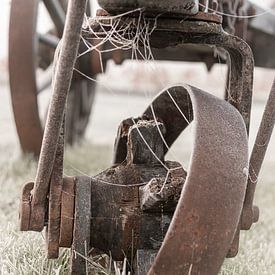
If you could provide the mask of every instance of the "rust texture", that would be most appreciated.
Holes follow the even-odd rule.
[[[37,92],[35,77],[35,45],[33,38],[35,30],[36,22],[35,18],[32,14],[36,14],[38,7],[38,1],[34,0],[27,1],[13,0],[11,4],[11,8],[9,34],[9,75],[11,95],[15,122],[21,146],[24,152],[32,152],[36,155],[39,155],[43,133],[38,113]],[[25,95],[27,90],[28,96]]]
[[[182,112],[195,120],[196,133],[195,144],[191,167],[186,180],[186,172],[180,169],[172,175],[171,181],[167,181],[168,196],[154,196],[159,204],[163,204],[162,213],[156,204],[147,203],[145,208],[141,208],[150,196],[160,193],[162,183],[161,178],[166,176],[167,172],[163,167],[156,164],[146,163],[146,150],[139,150],[147,147],[139,137],[135,127],[140,127],[149,143],[154,137],[154,129],[161,119],[165,122],[165,115],[173,113],[172,108],[177,109],[171,100],[167,102],[167,91],[162,92],[153,103],[158,102],[164,110],[157,122],[149,119],[136,119],[134,124],[118,133],[124,136],[127,134],[127,152],[124,160],[91,179],[91,229],[90,233],[91,241],[90,245],[106,253],[110,252],[115,260],[122,260],[126,254],[129,258],[132,252],[140,249],[155,250],[162,246],[154,264],[151,272],[159,274],[188,274],[191,264],[193,268],[193,274],[204,271],[208,274],[216,274],[220,267],[226,255],[232,253],[235,242],[234,237],[236,235],[244,198],[247,178],[248,156],[248,150],[246,128],[241,116],[231,105],[193,87],[171,87],[169,91],[171,97],[180,96],[189,104],[183,104]],[[171,219],[174,209],[166,206],[169,199],[173,197],[175,207],[180,196],[180,199],[171,223]],[[166,165],[170,168],[176,168],[179,164],[165,161]],[[156,139],[156,146],[163,146],[161,140]],[[136,165],[131,161],[137,158],[141,160]],[[163,243],[162,240],[168,228],[168,232]],[[136,156],[127,158],[131,153]],[[134,143],[128,141],[137,139]],[[158,155],[163,160],[164,156]],[[177,185],[181,187],[173,189]],[[210,158],[211,162],[206,161]]]
[[[71,249],[72,251],[71,256],[70,275],[86,275],[88,271],[87,266],[87,262],[86,257],[87,259],[90,248],[91,225],[90,221],[91,211],[91,180],[86,177],[77,177],[75,181],[75,203],[74,222],[73,237],[73,241]]]
[[[74,213],[75,195],[75,179],[73,178],[65,177],[63,180],[62,192],[61,205],[61,212],[60,217],[61,215],[60,226],[60,236],[59,243],[61,247],[67,247],[67,248],[71,247],[73,236]]]
[[[30,225],[30,230],[40,231],[44,228],[45,208],[46,199],[49,188],[50,179],[53,168],[56,152],[59,135],[63,118],[66,100],[69,89],[79,45],[80,37],[80,32],[86,5],[86,0],[77,1],[69,1],[67,21],[66,20],[59,59],[56,70],[53,87],[53,91],[46,123],[41,150],[35,182],[34,191],[32,199],[32,207]]]
[[[63,33],[65,21],[65,14],[68,2],[67,0],[42,0],[40,4],[32,0],[25,3],[17,0],[12,0],[11,3],[9,33],[9,53],[8,57],[9,63],[10,89],[12,105],[17,132],[21,147],[24,153],[30,153],[37,157],[39,156],[43,135],[43,124],[44,117],[39,116],[38,96],[46,89],[50,87],[52,79],[54,52],[57,48]],[[93,103],[95,91],[95,84],[77,73],[74,74],[67,102],[68,113],[66,121],[66,142],[71,145],[83,137],[86,129]],[[93,56],[86,54],[77,60],[78,69],[88,75],[93,72],[92,76],[99,72],[100,66],[100,58],[98,52],[93,51]],[[42,34],[38,32],[37,25],[39,8],[43,5],[49,14],[53,25],[47,32]],[[86,50],[84,43],[81,43],[79,51],[82,52]],[[86,12],[87,16],[90,16],[90,6],[88,1]],[[42,73],[37,74],[37,68],[44,70]]]
[[[163,211],[168,212],[172,212],[175,208],[177,203],[187,175],[187,173],[181,168],[178,177],[158,178],[154,178],[150,180],[150,182],[143,187],[140,187],[140,206],[143,211],[158,212]]]
[[[52,61],[53,50],[57,45],[63,31],[66,6],[63,1],[59,1],[45,0],[43,2],[58,32],[52,31],[44,35],[35,34],[37,11],[37,2],[29,1],[24,5],[17,0],[13,0],[11,6],[9,45],[9,59],[10,81],[13,108],[16,125],[21,146],[24,152],[30,152],[37,156],[39,155],[43,132],[38,114],[37,95],[45,86],[49,85],[49,79],[45,82],[36,84],[35,70],[36,58],[35,45],[39,39],[39,66],[45,69]],[[274,53],[272,46],[274,42],[274,32],[272,26],[275,20],[275,16],[267,12],[264,16],[247,19],[237,19],[231,16],[222,16],[214,11],[219,7],[219,11],[235,15],[247,15],[260,14],[265,12],[262,8],[247,1],[233,1],[226,0],[220,1],[217,8],[217,1],[200,1],[199,12],[184,19],[210,21],[218,23],[223,19],[223,27],[229,32],[245,39],[252,48],[256,66],[275,68]],[[83,136],[89,117],[94,95],[94,85],[83,84],[83,79],[76,73],[69,100],[72,114],[68,116],[66,141],[71,144]],[[200,62],[204,62],[209,70],[215,62],[226,62],[226,56],[223,52],[221,59],[213,56],[213,48],[199,46],[197,47],[181,47],[173,51],[153,50],[155,59]],[[100,59],[97,51],[93,51],[92,56],[86,55],[80,59],[81,69],[88,75],[92,66],[93,75],[101,71]],[[117,63],[131,56],[129,53],[117,51],[113,53],[103,54],[103,62],[104,68],[107,60],[111,58]],[[171,17],[168,12],[162,16]],[[107,13],[99,12],[100,17]],[[81,102],[90,102],[83,106]],[[139,5],[149,4],[140,2]],[[89,15],[89,7],[86,14]],[[22,69],[18,67],[19,62]],[[17,47],[18,43],[22,47]],[[265,51],[260,50],[264,47]]]
[[[71,266],[71,274],[86,274],[87,270],[84,257],[88,255],[90,246],[112,255],[114,260],[122,260],[126,255],[133,264],[133,255],[137,252],[137,274],[164,274],[217,274],[226,256],[233,257],[238,251],[240,230],[249,229],[252,223],[258,221],[259,209],[253,205],[256,177],[254,182],[247,178],[250,170],[258,176],[274,125],[275,117],[275,90],[273,85],[249,164],[248,153],[248,138],[251,106],[254,62],[251,50],[244,40],[226,33],[215,15],[205,15],[205,9],[198,12],[187,21],[183,21],[175,17],[171,19],[163,18],[157,21],[148,19],[149,26],[152,30],[150,43],[153,48],[175,47],[186,44],[194,44],[220,47],[227,51],[230,58],[230,70],[226,100],[219,99],[195,87],[184,85],[169,88],[159,94],[140,117],[124,120],[119,127],[114,154],[114,165],[94,177],[82,177],[62,179],[63,145],[62,121],[65,103],[79,42],[80,32],[86,1],[71,0],[69,7],[69,18],[66,22],[62,48],[55,77],[53,94],[35,184],[29,183],[23,188],[21,204],[21,230],[32,230],[41,231],[46,222],[48,226],[48,256],[53,258],[58,256],[59,246],[72,247]],[[165,160],[165,155],[174,142],[193,120],[194,127],[194,144],[189,171],[185,172],[179,163]],[[210,7],[217,10],[217,1],[209,1]],[[141,264],[146,256],[150,259],[142,270]],[[132,21],[137,19],[125,17],[118,23]],[[103,16],[102,23],[111,19]],[[49,217],[45,218],[47,209]],[[92,28],[98,27],[95,23]]]
[[[250,159],[249,173],[249,177],[244,206],[243,214],[241,224],[242,229],[246,230],[250,229],[252,224],[258,221],[259,215],[259,210],[255,205],[253,208],[253,203],[254,195],[260,171],[270,140],[274,128],[275,118],[275,108],[274,110],[275,103],[275,79],[272,86],[272,87],[265,109],[252,152]]]
[[[48,194],[49,199],[48,204],[49,204],[48,209],[48,218],[46,238],[47,238],[47,257],[51,259],[58,258],[59,254],[59,242],[60,232],[61,210],[61,199],[63,180],[63,168],[64,146],[64,135],[65,121],[65,117],[64,117],[62,126],[61,131],[59,137],[55,159],[55,160],[51,177],[49,195]]]
[[[178,201],[184,179],[183,175],[186,174],[179,163],[164,160],[164,145],[157,129],[164,130],[164,125],[160,122],[139,118],[135,119],[127,119],[120,124],[117,141],[121,137],[126,138],[127,149],[122,160],[118,163],[104,171],[92,179],[92,188],[91,245],[106,253],[111,252],[113,259],[122,260],[126,256],[131,260],[131,255],[135,252],[137,248],[154,249],[159,248],[166,230],[167,231],[169,222],[159,231],[162,227],[163,215],[170,221],[173,212]],[[148,196],[146,190],[140,190],[140,186],[146,186],[147,184],[152,187],[152,181],[161,181],[164,185],[167,174],[167,170],[157,161],[152,161],[152,152],[149,151],[147,145],[151,146],[154,153],[157,158],[163,161],[164,165],[170,169],[174,168],[178,168],[177,173],[173,173],[167,178],[167,182],[165,186],[165,191],[161,192],[158,188],[151,188]],[[146,204],[147,198],[155,196],[155,203],[154,207]],[[146,214],[141,207],[141,200],[146,210]],[[178,182],[178,188],[174,188],[173,183]],[[140,135],[141,133],[146,141],[146,145]],[[134,122],[130,127],[130,121]],[[157,194],[161,194],[160,198]]]
[[[49,14],[56,28],[59,37],[62,37],[65,21],[65,14],[64,7],[62,7],[62,1],[44,0],[43,1],[43,2],[46,8],[49,12]]]
[[[230,57],[231,71],[229,79],[229,83],[228,94],[230,95],[229,102],[239,110],[246,124],[247,130],[249,132],[250,117],[252,97],[253,75],[254,66],[253,55],[250,48],[242,39],[228,34],[224,32],[219,24],[212,23],[183,21],[163,19],[158,21],[155,31],[151,35],[151,47],[171,47],[186,43],[195,44],[215,45],[223,48],[228,51]],[[165,124],[167,132],[165,139],[168,145],[172,145],[182,130],[181,128],[185,128],[189,123],[181,116],[179,112],[175,110],[171,116],[167,117],[162,109],[164,106],[158,104],[156,99],[154,107],[157,116],[163,120],[165,116]],[[116,141],[115,161],[122,159],[125,152],[126,145],[123,137]],[[183,98],[175,94],[178,105],[185,104],[189,104]],[[153,117],[150,108],[143,114]],[[166,103],[170,100],[169,95],[166,95]],[[182,121],[178,123],[172,123],[176,120]],[[186,114],[188,120],[191,113]]]
[[[248,1],[239,1],[223,0],[225,1],[219,1],[218,9],[219,8],[218,14],[212,11],[211,5],[215,8],[215,4],[213,5],[208,1],[210,7],[206,13],[204,6],[200,6],[200,13],[194,16],[208,22],[207,18],[217,18],[212,22],[221,22],[220,12],[225,12],[230,14],[250,17],[256,14],[266,13],[264,16],[246,19],[242,18],[238,19],[231,17],[223,16],[223,26],[227,32],[243,38],[249,45],[252,49],[254,56],[256,66],[271,68],[275,68],[275,63],[274,52],[272,46],[275,42],[274,31],[271,26],[272,26],[275,20],[275,16],[269,13],[264,9]],[[214,63],[226,62],[226,56],[223,52],[220,58],[215,57],[213,49],[202,45],[199,45],[195,47],[182,47],[171,50],[152,49],[155,60],[168,60],[185,61],[200,62],[204,62],[207,66],[209,70],[212,67]],[[130,50],[129,52],[123,52],[123,59],[131,58]],[[184,20],[189,20],[193,17],[190,16]],[[103,11],[98,15],[104,16]],[[261,50],[265,47],[265,51]],[[220,19],[217,20],[218,16]]]
[[[199,8],[198,0],[172,0],[168,1],[164,0],[153,1],[141,0],[130,0],[126,1],[120,0],[98,0],[99,5],[106,10],[111,13],[115,13],[115,14],[140,8],[145,10],[145,12],[151,15],[155,15],[161,13],[166,13],[170,15],[173,14],[177,15],[178,14],[187,14],[189,15],[197,13]]]
[[[147,274],[147,273],[154,261],[155,257],[157,253],[155,250],[141,250],[141,249],[137,251],[136,260],[136,270],[137,270],[136,274],[139,275],[143,275]]]

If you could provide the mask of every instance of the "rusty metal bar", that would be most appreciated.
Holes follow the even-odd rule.
[[[74,225],[74,233],[73,241],[71,249],[71,253],[70,264],[71,262],[70,271],[70,275],[84,275],[88,274],[87,260],[84,258],[89,256],[88,255],[90,249],[91,223],[91,186],[91,179],[84,176],[84,177],[76,177],[75,196],[75,202]]]
[[[61,209],[61,203],[63,180],[63,169],[64,147],[65,123],[65,115],[63,121],[63,122],[59,137],[56,153],[53,169],[50,182],[49,198],[48,213],[47,236],[46,234],[47,244],[47,258],[52,259],[58,258],[59,254],[59,243],[60,231]]]
[[[47,196],[49,189],[49,184],[55,158],[58,140],[65,108],[66,100],[70,85],[80,41],[80,34],[87,0],[69,0],[68,10],[59,58],[57,65],[53,88],[53,92],[48,114],[38,166],[32,200],[32,210],[30,224],[30,230],[41,231],[44,226],[45,208]]]
[[[275,120],[275,79],[265,108],[261,123],[259,128],[254,146],[250,157],[249,176],[247,189],[242,218],[242,229],[248,230],[258,216],[257,212],[257,208],[253,207],[253,202],[255,190],[257,184],[260,171],[271,137],[274,128]]]
[[[143,0],[135,1],[137,0],[127,0],[129,1],[121,0],[98,0],[98,4],[105,10],[111,13],[121,13],[139,8],[145,9],[146,12],[150,14],[170,13],[175,14],[186,14],[188,15],[197,14],[199,9],[199,0],[172,0],[168,1],[164,0],[153,1]]]

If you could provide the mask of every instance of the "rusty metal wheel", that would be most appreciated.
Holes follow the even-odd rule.
[[[39,115],[38,94],[50,86],[51,81],[52,61],[54,51],[62,35],[65,19],[66,0],[55,1],[53,0],[44,0],[40,2],[35,0],[22,1],[18,0],[12,0],[11,4],[9,38],[9,68],[11,97],[16,127],[21,147],[24,152],[31,153],[35,155],[39,155],[43,133],[43,126]],[[74,77],[68,99],[68,112],[66,124],[66,141],[71,144],[83,137],[89,118],[94,97],[95,85],[87,80]],[[54,25],[54,29],[42,34],[37,33],[38,10],[43,3]],[[38,68],[45,71],[37,73]],[[86,65],[90,58],[86,58]]]

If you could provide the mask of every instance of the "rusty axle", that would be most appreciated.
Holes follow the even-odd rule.
[[[149,27],[153,29],[150,38],[151,46],[157,48],[175,47],[184,44],[200,44],[220,47],[229,53],[230,68],[227,101],[219,99],[199,89],[186,85],[171,87],[159,94],[139,118],[125,120],[120,126],[115,146],[114,165],[94,177],[63,178],[63,130],[66,99],[77,55],[86,0],[70,0],[69,9],[60,55],[53,83],[53,92],[35,183],[29,183],[23,188],[21,214],[21,230],[41,231],[47,225],[48,258],[57,258],[59,247],[72,247],[71,274],[85,274],[87,270],[85,261],[78,254],[85,256],[91,247],[112,255],[114,259],[121,260],[126,256],[130,257],[133,252],[139,256],[149,250],[159,250],[155,258],[145,271],[149,274],[217,274],[226,256],[231,256],[237,253],[240,230],[249,228],[258,218],[257,208],[252,208],[255,183],[248,178],[248,140],[251,106],[254,62],[250,47],[241,39],[224,32],[219,14],[205,12],[209,9],[217,9],[216,1],[201,1],[200,11],[188,12],[188,18],[164,17],[156,21],[148,17]],[[250,160],[250,170],[255,169],[255,176],[259,173],[275,121],[275,113],[272,109],[275,103],[275,91],[274,84]],[[165,160],[165,155],[176,139],[194,119],[195,143],[189,171],[185,172],[179,163]],[[123,23],[133,21],[136,17],[125,17]],[[99,21],[107,22],[111,18],[102,16]],[[96,29],[100,25],[92,23],[90,27]],[[199,2],[188,0],[183,3],[194,3]]]

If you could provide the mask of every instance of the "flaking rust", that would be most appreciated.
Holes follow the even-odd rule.
[[[122,142],[126,147],[115,151],[116,156],[116,160],[121,159],[120,163],[116,163],[111,167],[94,177],[92,187],[92,201],[93,199],[91,226],[92,237],[91,244],[104,252],[111,251],[112,257],[118,260],[122,260],[124,256],[132,253],[139,248],[144,249],[157,249],[162,242],[164,234],[167,229],[167,225],[161,235],[156,233],[160,229],[162,220],[161,217],[165,212],[171,219],[171,214],[174,210],[180,195],[185,173],[179,162],[165,161],[164,156],[164,144],[159,131],[164,135],[165,129],[162,122],[141,118],[127,119],[122,122],[119,129],[115,147],[117,149]],[[151,208],[147,206],[145,213],[141,206],[141,202],[146,194],[146,190],[141,189],[145,186],[150,185],[155,178],[164,179],[167,175],[167,169],[177,168],[183,172],[169,175],[169,179],[165,184],[165,188],[170,190],[169,195],[163,196],[157,200],[157,207]],[[172,188],[174,182],[181,182],[176,188]],[[154,162],[151,158],[155,158]],[[154,241],[150,241],[153,237]]]
[[[27,184],[23,189],[21,201],[21,230],[41,230],[48,224],[49,257],[57,257],[59,246],[72,247],[71,274],[86,274],[88,268],[82,256],[87,256],[91,246],[107,254],[111,254],[114,260],[132,259],[132,255],[137,255],[136,274],[217,274],[226,256],[233,256],[237,255],[240,230],[247,229],[258,220],[259,214],[258,208],[253,205],[255,186],[250,181],[245,169],[255,167],[258,176],[273,128],[275,119],[275,90],[273,86],[249,165],[248,158],[248,139],[250,120],[254,63],[251,48],[240,38],[226,33],[221,24],[221,17],[216,13],[217,1],[201,1],[200,9],[184,18],[173,15],[160,17],[157,21],[148,17],[148,27],[150,31],[150,45],[157,49],[181,46],[185,44],[212,46],[223,48],[230,57],[230,71],[227,88],[226,100],[222,100],[192,86],[182,85],[171,87],[161,92],[152,102],[140,117],[124,120],[119,127],[114,149],[114,165],[93,177],[88,176],[62,179],[63,141],[62,123],[66,98],[76,56],[86,1],[70,0],[68,21],[64,33],[64,48],[59,60],[55,77],[53,97],[43,143],[37,175],[35,182]],[[165,160],[166,154],[175,141],[193,120],[195,139],[189,170],[185,171],[179,162]],[[118,29],[121,23],[135,22],[136,18],[124,16],[122,22],[121,18],[110,18],[107,13],[101,13],[102,18],[97,18],[98,22],[88,27],[95,29],[100,26],[100,20],[105,23],[114,20]],[[181,1],[190,11],[196,1]],[[110,1],[101,0],[102,5],[108,5]],[[147,9],[154,13],[153,5]],[[162,8],[170,4],[166,0]],[[147,0],[143,5],[152,5]],[[146,268],[140,268],[143,261]],[[137,26],[133,24],[133,32]],[[122,3],[118,0],[112,3]],[[176,0],[170,3],[180,3]]]

